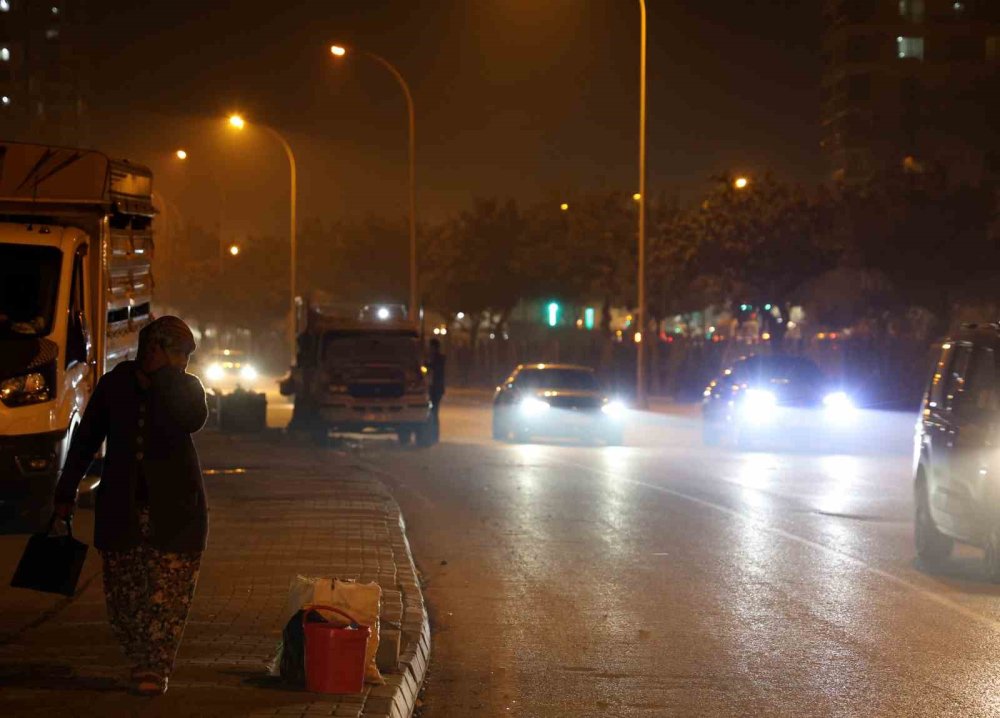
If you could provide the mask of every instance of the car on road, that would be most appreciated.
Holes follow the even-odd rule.
[[[245,351],[234,349],[223,349],[207,353],[201,357],[196,356],[197,362],[193,370],[195,374],[199,376],[206,387],[224,392],[230,392],[240,387],[246,390],[254,390],[259,380],[259,372]]]
[[[622,444],[626,407],[622,402],[605,393],[593,369],[584,366],[540,363],[518,366],[513,372],[496,390],[493,404],[492,433],[494,439],[524,442],[534,437],[573,437],[615,445]]]
[[[984,549],[986,570],[993,583],[1000,581],[1000,445],[1000,324],[967,325],[942,344],[923,401],[914,444],[915,541],[918,558],[930,567],[947,559],[956,541]]]
[[[839,386],[829,380],[812,360],[806,357],[783,354],[744,356],[727,368],[707,386],[702,396],[703,440],[706,445],[716,445],[727,441],[739,447],[744,448],[782,442],[798,448],[825,448],[848,435],[857,411],[854,399]]]

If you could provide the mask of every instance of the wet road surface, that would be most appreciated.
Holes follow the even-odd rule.
[[[483,406],[453,404],[443,412],[443,443],[427,451],[397,448],[389,441],[364,441],[365,463],[392,487],[407,520],[409,537],[424,576],[434,631],[432,667],[422,716],[876,716],[1000,716],[1000,589],[984,581],[978,550],[960,548],[943,572],[932,576],[915,564],[911,538],[910,437],[914,417],[886,414],[869,416],[868,445],[855,453],[825,454],[702,448],[694,413],[634,417],[623,447],[589,447],[570,442],[517,445],[489,440],[489,411]]]

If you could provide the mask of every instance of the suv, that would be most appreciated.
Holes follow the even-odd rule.
[[[370,321],[363,319],[343,318],[334,313],[325,313],[321,307],[309,310],[305,331],[299,337],[297,363],[290,376],[281,383],[281,394],[295,396],[293,423],[313,431],[318,440],[325,440],[328,431],[395,433],[403,445],[414,439],[423,448],[436,442],[425,369],[422,365],[418,328],[405,321],[391,319]]]
[[[950,555],[955,540],[985,549],[985,567],[991,580],[1000,583],[1000,432],[1000,324],[984,325],[966,325],[958,334],[944,342],[937,353],[936,364],[923,401],[914,448],[915,541],[918,558],[928,566],[941,562]]]

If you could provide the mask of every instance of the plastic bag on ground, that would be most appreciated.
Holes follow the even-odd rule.
[[[291,580],[285,612],[282,618],[283,626],[307,604],[324,604],[343,610],[358,623],[372,628],[366,648],[365,682],[381,685],[385,683],[375,663],[379,642],[379,619],[382,588],[376,583],[361,584],[354,581],[342,581],[338,579],[300,576]],[[346,625],[345,620],[337,614],[319,610],[322,616],[336,625]],[[272,675],[279,675],[282,649],[279,645],[279,653],[271,665],[270,671]]]

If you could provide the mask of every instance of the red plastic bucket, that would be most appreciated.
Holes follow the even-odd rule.
[[[338,609],[323,605],[309,605],[303,607],[303,625],[305,637],[305,661],[306,687],[308,691],[323,693],[357,693],[363,690],[366,648],[370,633],[370,627],[357,624],[349,615]],[[346,627],[340,627],[328,622],[305,622],[309,610],[323,610],[333,612],[345,617],[351,623]]]

